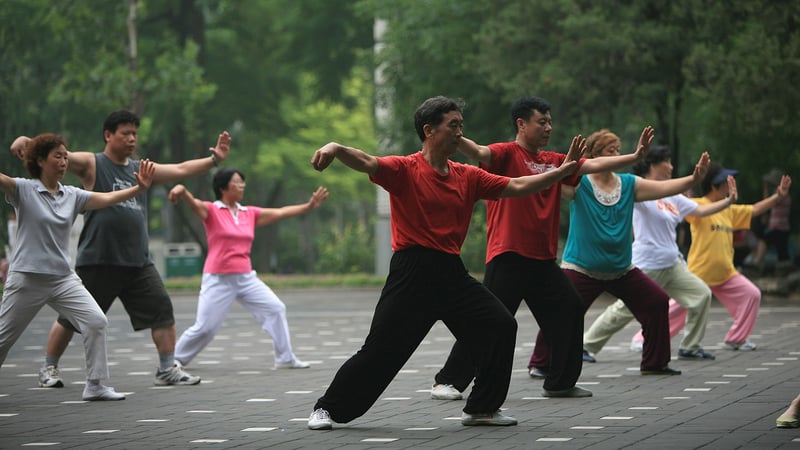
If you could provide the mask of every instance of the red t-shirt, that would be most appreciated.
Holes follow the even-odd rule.
[[[561,184],[576,186],[580,179],[579,175],[572,175],[535,194],[523,197],[503,198],[487,202],[487,244],[486,259],[487,263],[499,254],[513,252],[526,257],[539,260],[551,260],[557,257],[560,218]],[[544,173],[558,168],[566,158],[565,154],[540,150],[533,154],[514,142],[490,144],[491,154],[491,166],[485,169],[493,173],[511,177],[516,177]],[[578,168],[586,161],[581,158]]]
[[[474,166],[448,161],[449,175],[442,175],[435,171],[424,158],[421,152],[406,156],[387,156],[378,158],[379,167],[375,175],[369,178],[372,182],[381,186],[390,194],[392,249],[396,251],[416,246],[420,246],[458,255],[467,233],[474,204],[481,199],[496,199],[509,183],[509,177],[493,175]]]

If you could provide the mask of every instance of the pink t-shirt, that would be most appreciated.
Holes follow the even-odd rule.
[[[260,207],[239,205],[237,215],[233,216],[230,209],[220,201],[214,202],[205,202],[209,214],[203,223],[206,231],[208,246],[208,253],[202,273],[219,274],[238,274],[249,273],[252,269],[250,253],[255,231],[256,221],[261,211]]]

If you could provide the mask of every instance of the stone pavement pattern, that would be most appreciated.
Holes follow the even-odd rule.
[[[344,360],[358,349],[367,333],[379,288],[349,289],[326,288],[276,291],[286,304],[295,353],[313,367],[301,370],[273,370],[271,339],[245,310],[235,305],[216,339],[187,369],[204,380],[197,386],[159,387],[152,385],[157,358],[149,332],[133,332],[119,302],[109,311],[109,359],[113,378],[107,383],[129,396],[122,402],[81,402],[84,377],[82,344],[75,338],[60,363],[65,388],[57,389],[37,388],[37,375],[43,359],[47,333],[56,313],[45,307],[12,350],[0,374],[0,449],[42,446],[57,448],[189,448],[212,449],[237,448],[414,448],[491,449],[514,448],[595,449],[770,448],[800,448],[800,429],[776,429],[774,420],[800,391],[800,299],[766,299],[752,340],[760,346],[756,352],[734,352],[721,349],[720,343],[732,320],[718,301],[713,304],[704,346],[718,355],[714,362],[673,361],[671,365],[684,371],[682,376],[642,376],[637,372],[640,355],[627,349],[636,324],[632,324],[612,338],[594,364],[585,364],[579,385],[595,392],[589,399],[540,398],[541,381],[528,378],[526,366],[538,327],[525,306],[516,314],[520,325],[511,385],[504,412],[519,419],[518,427],[463,427],[459,421],[464,401],[435,401],[428,398],[433,376],[443,363],[454,340],[446,328],[438,322],[397,377],[366,415],[348,424],[335,424],[333,431],[309,431],[305,424],[312,407]],[[196,293],[174,294],[179,334],[193,323]],[[586,316],[588,326],[607,303],[598,300]],[[673,358],[677,351],[678,336],[673,341]]]

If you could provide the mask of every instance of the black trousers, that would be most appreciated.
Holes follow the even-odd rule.
[[[576,384],[582,369],[582,345],[584,316],[581,298],[574,287],[554,260],[538,260],[527,258],[515,253],[504,253],[496,257],[487,265],[484,283],[501,301],[512,315],[516,313],[523,299],[537,322],[551,349],[549,366],[545,367],[548,373],[543,385],[544,389],[553,390],[568,389]],[[472,363],[466,350],[460,342],[456,342],[444,366],[435,377],[436,384],[452,384],[456,389],[463,391],[473,379]]]
[[[488,413],[497,411],[505,400],[510,381],[517,326],[516,320],[487,288],[468,274],[459,256],[417,247],[396,252],[392,257],[389,274],[374,313],[369,333],[361,349],[341,366],[324,395],[316,401],[315,409],[322,408],[328,411],[335,422],[346,423],[364,414],[374,403],[410,357],[437,320],[441,320],[464,347],[474,365],[475,385],[462,410],[467,413]]]

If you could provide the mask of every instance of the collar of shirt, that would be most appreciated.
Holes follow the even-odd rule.
[[[219,200],[217,200],[212,203],[220,209],[230,209],[228,206]],[[237,202],[236,204],[237,208],[237,210],[246,211],[247,207],[242,205]]]
[[[35,180],[36,184],[35,186],[38,193],[50,193],[48,189],[44,186],[41,180]],[[63,185],[59,182],[58,183],[58,189],[57,191],[58,195],[62,196],[65,194]]]

